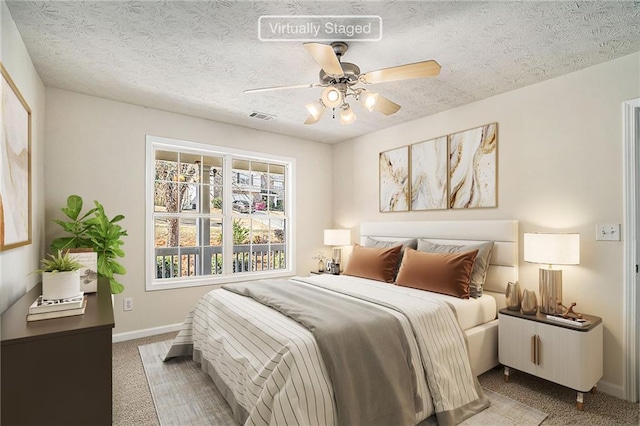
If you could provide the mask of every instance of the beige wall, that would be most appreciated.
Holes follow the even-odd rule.
[[[640,97],[640,52],[613,61],[498,96],[341,143],[334,149],[334,221],[337,226],[350,227],[356,237],[360,221],[399,220],[515,219],[520,220],[520,232],[559,230],[580,232],[581,236],[581,265],[564,267],[564,301],[578,303],[577,310],[602,317],[605,325],[604,342],[604,385],[609,392],[622,396],[623,332],[623,246],[621,242],[595,242],[596,223],[623,223],[622,169],[622,101]],[[399,213],[378,213],[378,154],[382,151],[492,122],[498,122],[498,208],[486,209]],[[537,290],[537,266],[523,262],[520,246],[520,282],[526,288]]]
[[[28,275],[39,267],[39,261],[44,253],[44,166],[45,87],[35,69],[21,37],[4,1],[0,5],[0,60],[29,106],[32,112],[31,170],[32,198],[32,244],[0,252],[0,312],[2,312],[39,281],[37,274]]]
[[[199,297],[213,287],[199,287],[176,290],[145,291],[144,257],[145,203],[145,138],[146,134],[291,157],[296,158],[297,268],[299,274],[306,273],[318,264],[312,260],[313,253],[322,247],[323,229],[331,226],[331,204],[332,147],[328,145],[156,110],[47,87],[47,117],[46,124],[47,144],[45,173],[46,181],[46,194],[47,246],[62,231],[50,220],[63,217],[59,210],[65,203],[67,195],[78,194],[91,204],[95,199],[103,204],[108,215],[124,214],[123,227],[129,231],[123,248],[127,254],[122,263],[129,271],[122,279],[126,291],[115,298],[116,333],[127,332],[180,323]],[[133,297],[134,311],[122,312],[122,297]]]

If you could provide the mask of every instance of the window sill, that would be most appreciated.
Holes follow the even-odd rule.
[[[287,270],[282,271],[255,272],[249,273],[240,273],[231,275],[215,276],[208,276],[188,278],[169,279],[161,280],[155,280],[146,284],[146,291],[152,291],[178,289],[190,287],[211,286],[219,286],[230,283],[245,281],[250,281],[275,278],[292,277],[296,275],[295,271]]]

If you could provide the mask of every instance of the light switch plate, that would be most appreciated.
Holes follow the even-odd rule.
[[[620,224],[596,224],[596,240],[601,241],[620,241]]]

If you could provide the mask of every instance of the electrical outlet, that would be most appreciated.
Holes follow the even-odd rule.
[[[601,241],[620,241],[620,224],[597,224],[596,232],[597,232],[596,236],[596,240]]]
[[[133,309],[133,299],[131,298],[124,298],[123,301],[123,310],[126,311],[132,311]]]

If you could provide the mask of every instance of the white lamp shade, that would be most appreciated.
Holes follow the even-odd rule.
[[[346,229],[325,229],[324,232],[324,244],[330,246],[346,246],[351,244],[351,238],[350,230]]]
[[[356,118],[356,117],[349,105],[347,103],[346,107],[343,108],[340,113],[340,122],[343,124],[350,124],[354,122]]]
[[[367,109],[371,112],[373,111],[376,105],[378,97],[378,95],[379,94],[366,91],[364,91],[360,93],[359,98],[360,103]]]
[[[580,263],[580,235],[576,233],[524,233],[524,260],[527,262],[554,265],[575,265]]]
[[[316,101],[311,103],[305,106],[315,121],[318,121],[324,113],[325,107],[319,100]]]
[[[321,96],[322,101],[325,106],[331,108],[337,107],[342,104],[342,94],[339,90],[332,86],[328,86],[323,92]]]

